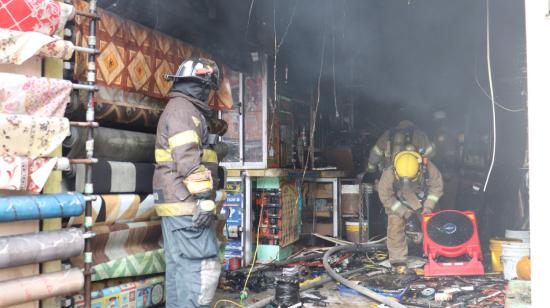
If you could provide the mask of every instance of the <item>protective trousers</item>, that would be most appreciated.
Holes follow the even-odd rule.
[[[406,221],[401,217],[397,215],[392,214],[388,214],[387,239],[387,246],[389,254],[389,259],[391,264],[400,263],[406,263],[408,254],[408,250],[405,231]]]
[[[191,216],[162,217],[166,270],[166,308],[184,308],[209,307],[216,290],[221,268],[218,256],[218,245],[214,228],[214,224],[206,228],[197,228],[193,227]]]

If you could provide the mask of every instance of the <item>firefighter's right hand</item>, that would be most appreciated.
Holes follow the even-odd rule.
[[[215,203],[211,200],[198,200],[192,218],[193,226],[199,228],[206,228],[211,225],[215,218],[215,211],[216,207]]]

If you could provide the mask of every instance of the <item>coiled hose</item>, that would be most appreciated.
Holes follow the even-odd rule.
[[[325,269],[327,274],[335,280],[348,287],[360,293],[365,296],[370,298],[376,301],[384,304],[390,307],[397,308],[406,308],[406,306],[394,301],[371,290],[362,286],[356,284],[346,279],[334,271],[331,267],[329,263],[329,258],[333,255],[339,252],[362,252],[368,250],[373,243],[365,243],[363,244],[356,244],[341,246],[336,246],[330,249],[324,254],[323,259],[323,265]]]

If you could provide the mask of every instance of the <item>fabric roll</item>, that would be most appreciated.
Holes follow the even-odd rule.
[[[72,269],[67,271],[55,272],[34,276],[0,282],[0,307],[10,306],[21,303],[48,298],[56,296],[69,295],[82,289],[84,285],[84,277],[82,272],[78,269]]]
[[[101,127],[94,129],[94,157],[106,160],[119,161],[137,162],[154,163],[154,151],[155,135],[122,130],[113,129]],[[71,149],[66,157],[72,158],[85,157],[86,151],[85,145],[87,140],[86,129],[73,127],[71,129],[71,137],[64,141],[64,146]]]
[[[140,163],[122,162],[99,160],[98,163],[92,165],[92,175],[93,193],[97,194],[116,193],[129,193],[148,194],[153,192],[152,187],[152,181],[154,170],[154,164],[150,163]],[[75,167],[76,178],[75,181],[75,191],[80,192],[84,192],[85,180],[85,169],[83,165],[79,165]]]
[[[125,224],[103,225],[94,226],[91,230],[97,234],[91,241],[93,256],[93,265],[104,263],[136,254],[159,249],[161,248],[162,238],[162,233],[160,221],[139,222],[134,222]],[[78,267],[83,267],[83,257],[79,256],[71,259],[73,266]]]
[[[147,221],[156,215],[154,207],[154,199],[153,195],[117,194],[112,195],[99,195],[92,203],[92,215],[93,223],[97,225],[112,225],[116,223],[121,223]],[[78,226],[83,224],[84,220],[84,215],[70,218],[68,224],[70,226]]]
[[[70,132],[70,127],[68,119],[57,117],[46,117],[23,115],[12,115],[0,113],[0,155],[6,155],[25,156],[34,159],[40,156],[46,156],[59,146]]]
[[[12,30],[0,29],[0,63],[7,64],[21,64],[33,56],[50,57],[60,58],[67,60],[71,58],[74,51],[74,45],[69,41],[65,41],[60,39],[36,32],[21,32]]]
[[[17,235],[0,237],[0,268],[14,267],[29,264],[35,264],[53,260],[65,259],[79,255],[83,252],[84,246],[84,239],[81,229],[73,228],[69,229]]]
[[[68,217],[81,215],[83,213],[85,206],[84,196],[81,193],[66,193],[43,195],[34,195],[18,196],[0,197],[0,222],[23,220],[41,219],[61,217]]]
[[[129,307],[144,308],[157,306],[165,302],[164,280],[164,276],[157,276],[146,279],[136,280],[123,284],[95,291],[91,293],[91,297],[92,301],[91,306],[94,308],[124,308]],[[84,308],[84,297],[80,295],[73,296],[74,308]]]
[[[0,189],[26,191],[36,193],[40,192],[57,163],[57,158],[40,158],[32,159],[20,156],[2,155],[0,158]]]
[[[66,107],[70,100],[70,95],[72,91],[72,84],[70,81],[59,79],[26,76],[17,74],[0,73],[0,112],[8,114],[23,114],[36,116],[59,117],[63,117],[65,112]]]
[[[72,5],[66,4],[53,0],[0,0],[0,28],[4,28],[14,30],[26,32],[30,31],[42,33],[48,35],[53,35],[60,29],[62,29],[67,21],[75,16],[75,9]]]
[[[92,281],[116,278],[131,277],[162,273],[165,271],[164,250],[162,249],[158,249],[152,251],[144,252],[113,260],[108,262],[95,265],[92,269]]]
[[[155,133],[158,121],[166,104],[164,100],[149,97],[137,92],[129,92],[119,89],[99,86],[95,98],[95,120],[103,127],[127,129],[128,130]],[[79,93],[68,107],[67,112],[67,117],[78,121],[85,120],[85,113],[87,106],[87,91],[79,91]]]

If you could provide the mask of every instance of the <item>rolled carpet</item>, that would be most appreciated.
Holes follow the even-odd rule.
[[[155,135],[130,131],[99,127],[94,130],[94,157],[106,160],[119,161],[135,162],[154,163],[154,153]],[[63,146],[70,149],[66,156],[70,158],[80,158],[86,156],[86,151],[87,129],[71,127],[71,136],[63,142]]]
[[[34,276],[4,281],[0,282],[0,307],[10,306],[31,301],[75,293],[81,290],[84,284],[84,277],[82,272],[78,269],[72,269],[70,270],[50,273]]]
[[[160,249],[162,241],[162,233],[160,221],[139,222],[135,222],[124,224],[104,225],[94,226],[91,230],[97,234],[91,240],[93,256],[93,265],[104,263],[139,253]],[[83,256],[79,256],[71,259],[73,267],[84,267]]]
[[[69,192],[65,193],[42,195],[32,195],[18,196],[0,197],[0,222],[23,220],[41,219],[52,218],[77,216],[83,213],[85,206],[85,200],[83,194]]]
[[[165,271],[164,249],[156,249],[158,250],[149,251],[132,255],[96,265],[92,267],[92,281],[116,278],[131,277],[162,273]]]
[[[98,195],[98,198],[92,202],[92,220],[95,225],[112,225],[116,223],[122,223],[142,221],[147,221],[156,215],[154,207],[154,199],[153,195],[119,194],[112,194],[108,195]],[[70,217],[68,224],[70,226],[75,226],[82,225],[84,221],[84,215],[76,217]]]
[[[97,194],[120,193],[128,193],[149,194],[153,192],[152,187],[152,182],[154,170],[154,164],[150,163],[137,163],[100,160],[92,166],[92,175],[93,193]],[[84,192],[85,182],[85,170],[84,165],[75,165],[76,176],[75,183],[75,191],[80,192]]]
[[[43,232],[0,237],[0,268],[14,267],[29,264],[36,264],[48,261],[60,259],[65,259],[79,255],[83,252],[84,246],[84,239],[81,229],[71,228],[69,229]]]
[[[155,133],[158,121],[166,104],[164,100],[153,98],[137,92],[130,92],[121,89],[99,86],[95,98],[95,119],[103,127],[116,128],[142,132]],[[67,109],[67,116],[71,119],[80,121],[85,119],[85,114],[87,106],[87,91],[80,91],[78,97],[76,95]]]

